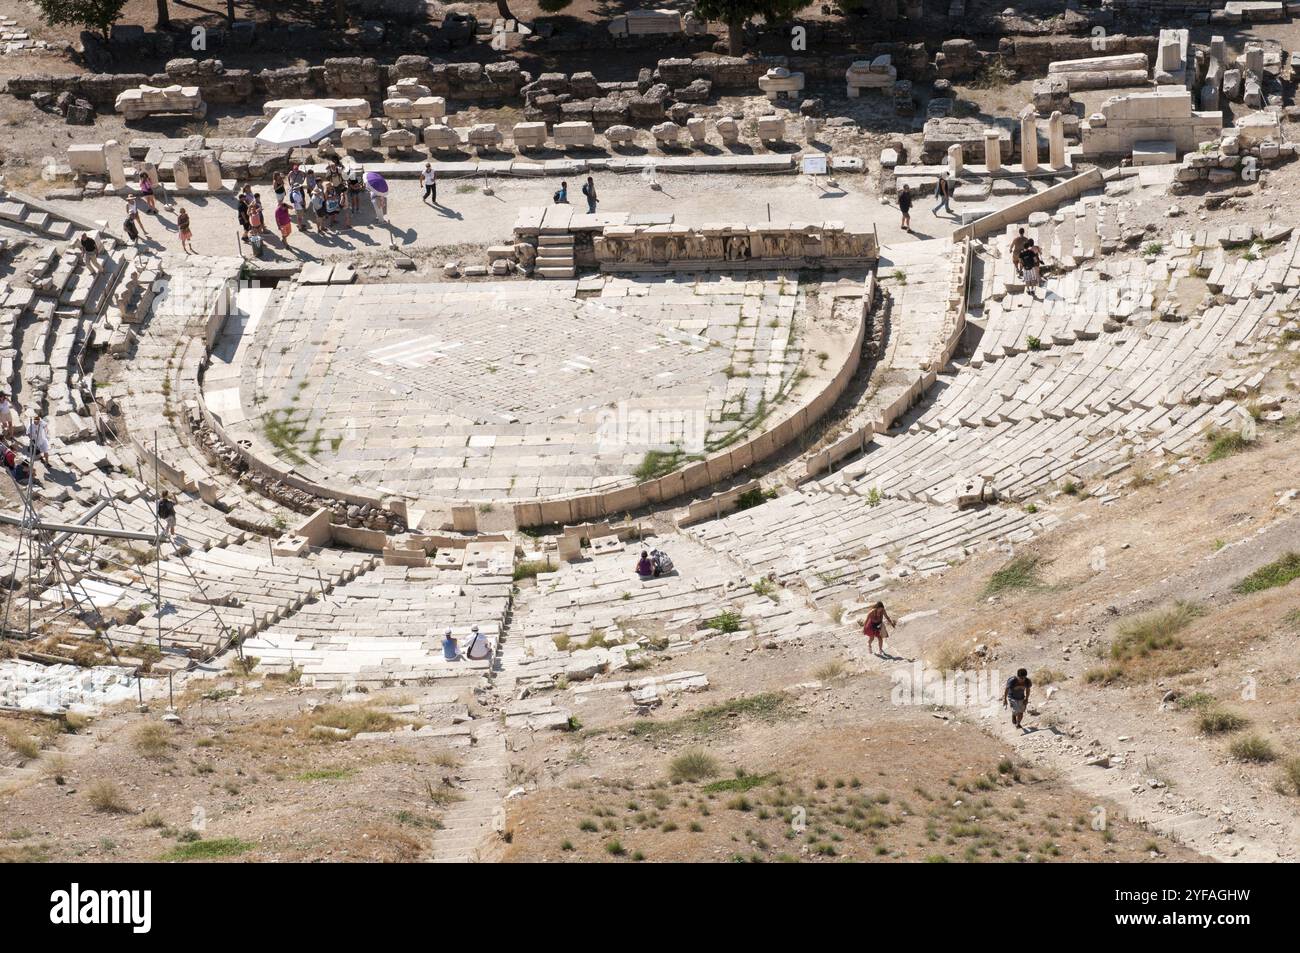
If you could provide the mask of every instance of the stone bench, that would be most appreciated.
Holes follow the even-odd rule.
[[[368,100],[360,98],[325,98],[321,99],[289,99],[269,100],[263,104],[263,116],[272,117],[281,109],[305,105],[314,105],[334,110],[336,121],[345,122],[362,121],[371,118],[371,108]]]
[[[595,142],[595,131],[593,123],[582,121],[556,123],[553,127],[553,136],[556,146],[561,148],[584,147],[592,147]]]
[[[661,148],[677,146],[679,144],[682,127],[672,122],[663,122],[652,127],[651,132],[657,144]]]
[[[605,132],[606,138],[611,145],[625,146],[634,144],[637,136],[637,130],[633,127],[626,125],[615,125],[609,127]]]
[[[459,149],[461,145],[460,137],[456,130],[450,126],[439,124],[431,124],[423,129],[423,141],[426,146],[435,151],[450,151]]]
[[[523,122],[513,125],[511,136],[516,149],[544,148],[549,137],[546,122]]]
[[[204,117],[207,108],[198,87],[172,86],[164,87],[142,86],[124,91],[115,99],[115,109],[129,121],[157,115],[181,115],[197,118]]]

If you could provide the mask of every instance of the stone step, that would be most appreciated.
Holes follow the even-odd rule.
[[[572,267],[540,267],[535,270],[534,274],[540,278],[549,279],[567,279],[575,277],[576,273],[576,269]]]

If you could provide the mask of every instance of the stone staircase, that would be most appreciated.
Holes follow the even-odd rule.
[[[0,193],[0,221],[5,221],[36,233],[43,237],[59,240],[66,240],[71,238],[76,228],[72,222],[45,211],[19,198],[7,193]]]
[[[570,279],[576,276],[576,266],[574,254],[574,242],[572,234],[568,232],[550,232],[544,230],[539,236],[539,245],[534,274],[541,278],[552,279]]]
[[[456,771],[460,779],[459,793],[463,799],[448,806],[442,813],[443,828],[434,834],[431,845],[431,861],[444,863],[471,862],[491,859],[486,852],[492,844],[491,835],[504,826],[504,808],[502,800],[508,789],[508,751],[505,730],[494,718],[484,720],[476,727],[474,744],[467,759]]]

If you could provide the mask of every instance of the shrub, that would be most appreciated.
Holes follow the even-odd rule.
[[[1300,795],[1300,757],[1290,757],[1282,765],[1283,778],[1280,787],[1285,791],[1295,795]]]
[[[961,640],[949,640],[936,647],[931,660],[938,670],[945,673],[961,670],[968,666],[970,657],[970,648],[967,643]]]
[[[1271,743],[1261,736],[1252,734],[1234,741],[1230,746],[1229,751],[1236,760],[1260,764],[1274,762],[1277,758],[1277,754]]]
[[[1248,449],[1249,443],[1243,435],[1237,432],[1211,428],[1206,433],[1206,438],[1209,443],[1210,448],[1205,458],[1205,463],[1210,463],[1227,458]]]
[[[697,748],[685,751],[673,759],[670,765],[670,779],[675,782],[693,782],[715,777],[720,769],[716,759],[705,751]]]
[[[723,612],[716,616],[704,621],[704,626],[723,633],[733,633],[739,630],[741,626],[741,616],[736,612],[728,610]]]
[[[22,760],[33,760],[39,756],[41,747],[39,740],[16,726],[5,726],[3,730],[3,736],[6,743]]]
[[[1205,692],[1197,692],[1177,698],[1175,704],[1181,710],[1198,710],[1215,706],[1216,700],[1213,695]]]
[[[1205,609],[1193,603],[1180,601],[1169,608],[1146,614],[1121,625],[1118,638],[1111,644],[1111,658],[1121,662],[1137,657],[1146,657],[1154,651],[1169,648],[1182,648],[1182,643],[1175,635],[1205,613]]]
[[[535,578],[539,573],[554,571],[549,558],[543,561],[523,561],[514,567],[513,576],[514,582],[530,578]]]
[[[1238,731],[1245,727],[1250,722],[1246,718],[1228,710],[1216,707],[1205,710],[1198,719],[1198,727],[1201,732],[1207,734],[1218,734]]]
[[[133,744],[137,752],[148,758],[160,758],[172,747],[169,727],[158,721],[150,721],[138,725],[134,731],[132,737]]]
[[[87,797],[96,811],[107,813],[126,813],[130,810],[116,784],[109,780],[101,780],[91,784],[86,791]]]

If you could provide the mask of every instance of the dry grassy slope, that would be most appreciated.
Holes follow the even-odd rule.
[[[780,650],[716,643],[655,666],[655,671],[703,670],[713,682],[710,693],[681,699],[654,720],[677,719],[726,699],[781,689],[828,674],[827,664],[844,668],[824,691],[800,694],[779,718],[757,724],[740,715],[707,732],[685,731],[648,741],[623,730],[634,721],[620,698],[585,703],[578,713],[586,729],[583,738],[556,740],[531,753],[537,791],[512,804],[512,859],[608,857],[602,844],[612,839],[650,859],[809,855],[785,843],[781,820],[756,826],[752,812],[722,810],[716,797],[707,823],[699,815],[699,791],[666,787],[669,763],[685,746],[704,745],[727,769],[779,776],[787,790],[764,784],[760,793],[772,814],[795,786],[814,792],[816,778],[858,778],[899,798],[914,781],[934,792],[1007,758],[1043,780],[1016,793],[1027,804],[1018,815],[1000,804],[978,823],[996,840],[1034,840],[1034,831],[1072,815],[1060,805],[1110,803],[1113,809],[1166,831],[1204,857],[1266,860],[1293,857],[1297,831],[1295,793],[1280,793],[1281,766],[1242,764],[1228,753],[1231,739],[1254,733],[1266,737],[1283,757],[1300,755],[1294,640],[1300,637],[1300,583],[1243,597],[1230,588],[1251,571],[1300,545],[1300,502],[1278,507],[1278,496],[1300,486],[1295,460],[1300,438],[1288,428],[1266,430],[1255,449],[1136,490],[1111,507],[1085,500],[1070,507],[1064,526],[1021,552],[1040,559],[1041,584],[988,598],[984,587],[1007,556],[979,557],[931,579],[906,580],[891,595],[893,614],[938,610],[901,627],[891,641],[892,661],[869,657],[844,625],[825,644]],[[964,653],[982,642],[990,648],[971,664],[1008,674],[1021,665],[1056,680],[1050,702],[1040,686],[1033,733],[1015,734],[1000,709],[962,708],[945,726],[926,709],[893,707],[885,677],[919,660]],[[1109,665],[1109,645],[1126,621],[1179,600],[1195,601],[1208,612],[1177,635],[1180,645],[1130,662],[1110,684],[1085,682],[1086,672]],[[838,850],[842,854],[918,859],[933,853],[960,859],[973,841],[919,840],[911,822]],[[1197,712],[1160,704],[1168,690],[1210,694],[1251,721],[1243,732],[1208,738],[1196,729]],[[1063,856],[1091,857],[1086,837],[1060,846]],[[1098,753],[1109,753],[1117,766],[1108,770],[1083,764]],[[1255,678],[1256,699],[1241,700],[1241,679]],[[599,808],[598,832],[583,832],[577,826]],[[680,836],[692,818],[706,829],[696,836]],[[653,812],[643,802],[667,796],[669,806]],[[1121,853],[1133,846],[1120,837],[1112,849]]]
[[[702,734],[689,731],[657,742],[620,735],[608,746],[590,739],[568,757],[570,767],[558,780],[511,804],[510,843],[503,856],[512,861],[972,861],[1043,861],[1192,860],[1195,853],[1120,819],[1101,832],[1091,826],[1096,803],[1056,779],[1053,772],[1019,766],[1006,745],[966,725],[939,720],[924,710],[883,709],[879,694],[863,705],[864,693],[881,690],[878,678],[853,677],[794,702],[788,718],[740,719],[737,725]],[[676,755],[693,747],[708,751],[717,761],[718,774],[708,780],[674,782],[671,766]],[[796,831],[794,824],[799,809],[807,827]]]
[[[201,685],[179,700],[185,723],[174,729],[160,723],[158,706],[147,716],[128,709],[104,715],[75,736],[45,737],[28,721],[21,730],[46,744],[38,757],[26,758],[11,746],[0,742],[0,860],[129,861],[180,859],[172,851],[205,850],[186,840],[196,810],[201,809],[207,821],[202,842],[215,853],[196,856],[261,861],[406,861],[426,858],[442,812],[459,800],[464,752],[435,741],[346,741],[312,735],[311,726],[325,721],[381,729],[409,719],[372,714],[382,707],[417,704],[436,714],[432,722],[446,725],[447,688],[391,690],[339,706],[339,698],[270,681],[224,678]],[[467,691],[459,703],[474,705]],[[8,719],[2,728],[17,730]]]

